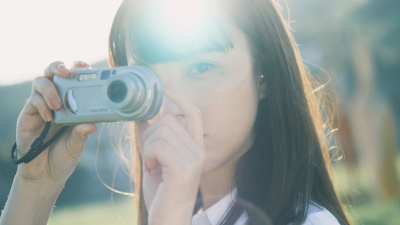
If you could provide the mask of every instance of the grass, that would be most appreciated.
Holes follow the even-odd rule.
[[[398,200],[392,202],[376,205],[369,203],[353,206],[354,210],[353,212],[349,210],[350,215],[354,218],[358,218],[353,220],[354,224],[373,225],[393,225],[400,224],[400,201]]]
[[[114,200],[93,202],[72,204],[61,207],[57,207],[54,209],[50,219],[48,225],[67,225],[71,224],[88,225],[135,225],[136,212],[133,205],[133,199],[126,197],[120,197]],[[348,176],[345,170],[341,170],[340,167],[336,169],[336,175],[339,180],[344,181],[340,191],[347,195],[351,195],[350,204],[348,211],[351,222],[355,225],[363,224],[364,225],[393,225],[400,224],[400,199],[394,200],[384,203],[374,204],[368,196],[366,188],[368,175],[357,174],[363,178],[357,181],[357,185],[351,182],[353,178]],[[400,156],[397,162],[398,175],[400,173]]]
[[[400,198],[379,202],[375,201],[375,204],[370,194],[371,190],[369,187],[371,180],[370,174],[368,174],[368,170],[362,168],[358,168],[355,170],[350,170],[343,165],[338,164],[338,165],[334,167],[334,175],[333,173],[336,188],[341,196],[347,196],[347,200],[345,200],[350,206],[348,208],[349,218],[354,225],[400,225]],[[397,175],[400,176],[400,157],[396,157],[396,163]]]
[[[102,201],[79,204],[73,204],[65,206],[59,208],[55,208],[49,221],[48,225],[67,225],[71,224],[88,225],[132,225],[136,224],[135,219],[136,213],[133,206],[133,199],[124,199],[122,200],[114,200],[114,207],[110,201]],[[353,206],[349,211],[350,216],[353,224],[374,225],[393,225],[400,224],[400,201],[394,201],[389,203],[378,205],[374,205],[370,203],[361,204]]]
[[[118,200],[100,201],[93,202],[87,203],[80,203],[72,204],[61,207],[56,207],[53,212],[49,220],[48,225],[68,225],[72,224],[87,225],[131,225],[135,224],[135,220],[136,216],[133,203],[133,198],[126,198]]]

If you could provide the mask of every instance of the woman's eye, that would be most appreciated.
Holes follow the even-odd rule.
[[[211,69],[214,65],[213,64],[202,62],[204,63],[199,63],[195,65],[191,71],[190,70],[189,75],[200,74],[206,72]]]

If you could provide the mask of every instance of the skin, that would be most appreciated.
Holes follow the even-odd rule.
[[[19,164],[6,205],[0,218],[0,225],[15,224],[13,225],[33,224],[38,225],[47,224],[54,205],[66,181],[74,171],[84,148],[84,144],[88,137],[95,132],[97,128],[94,124],[81,124],[69,128],[55,143],[45,150],[28,164],[23,163]],[[24,155],[29,149],[30,144],[39,136],[46,121],[52,121],[52,116],[49,109],[55,110],[62,107],[55,87],[52,82],[54,75],[66,77],[70,71],[76,67],[89,67],[89,64],[81,61],[76,61],[70,69],[62,62],[57,61],[52,63],[45,69],[44,76],[37,77],[33,82],[32,93],[21,112],[18,118],[17,125],[17,150],[18,156]],[[47,136],[51,138],[60,127],[53,123]]]
[[[199,54],[178,62],[149,65],[160,77],[164,85],[164,101],[159,113],[149,121],[137,123],[136,128],[141,156],[145,166],[143,180],[145,203],[149,213],[148,221],[150,225],[166,224],[187,225],[191,223],[193,209],[199,187],[202,194],[204,211],[231,191],[231,183],[237,160],[251,147],[254,141],[253,127],[256,116],[258,100],[264,98],[265,85],[261,85],[258,92],[254,85],[251,56],[244,36],[238,32],[232,32],[237,34],[237,41],[234,48],[225,53],[217,52]],[[69,128],[56,142],[28,164],[19,164],[9,197],[0,220],[0,225],[11,224],[46,224],[59,194],[76,167],[88,137],[96,131],[95,124],[80,124]],[[44,75],[35,79],[33,83],[32,94],[20,114],[17,125],[17,137],[18,155],[22,156],[28,151],[29,146],[40,133],[46,121],[52,121],[50,110],[57,110],[61,105],[53,80],[54,75],[65,77],[76,67],[90,67],[86,62],[76,61],[70,69],[63,62],[53,62],[45,70]],[[52,124],[48,137],[52,136],[61,127]]]
[[[233,49],[224,53],[218,52],[199,54],[183,61],[159,64],[148,66],[156,72],[164,83],[174,88],[171,92],[168,88],[166,97],[159,113],[153,119],[137,124],[137,131],[139,146],[144,163],[143,186],[145,202],[149,213],[149,224],[161,224],[161,221],[173,221],[178,224],[190,224],[192,213],[198,187],[203,195],[204,211],[231,191],[231,182],[236,162],[252,145],[254,141],[253,127],[256,116],[258,100],[264,98],[265,86],[263,84],[257,93],[253,79],[251,58],[247,43],[240,35],[238,40]],[[200,74],[194,66],[204,62],[212,64],[207,71]]]
[[[254,140],[254,135],[251,131],[255,120],[258,99],[264,98],[264,86],[260,86],[260,93],[256,91],[253,80],[251,60],[246,42],[240,35],[235,48],[225,53],[210,53],[194,56],[186,60],[173,63],[158,64],[150,66],[160,77],[165,85],[164,88],[165,100],[159,114],[150,120],[136,124],[141,156],[149,171],[144,173],[144,190],[145,200],[149,213],[149,224],[190,224],[194,205],[198,189],[202,192],[205,210],[231,191],[230,184],[237,159],[250,148]],[[94,124],[80,124],[69,128],[56,142],[28,164],[19,164],[7,203],[0,218],[0,225],[11,224],[46,224],[56,201],[66,182],[75,169],[84,148],[85,140],[98,129]],[[53,62],[45,69],[44,76],[38,77],[34,80],[31,95],[19,116],[17,124],[17,155],[22,156],[29,150],[29,146],[40,133],[46,121],[53,120],[50,111],[58,109],[61,105],[53,80],[54,75],[65,77],[76,67],[90,67],[86,62],[76,61],[70,69],[63,62]],[[202,67],[210,70],[199,74],[193,66],[204,61],[213,64],[213,67]],[[51,137],[60,127],[53,124],[47,137]]]

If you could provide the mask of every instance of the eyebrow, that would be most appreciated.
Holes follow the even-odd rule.
[[[161,63],[174,62],[193,57],[202,54],[212,53],[219,52],[226,52],[234,48],[234,43],[231,41],[226,41],[226,43],[219,43],[215,42],[198,44],[192,47],[175,45],[173,48],[172,45],[167,46],[159,45],[150,42],[144,43],[138,47],[137,44],[135,48],[129,48],[128,53],[133,60],[145,64],[152,64]]]

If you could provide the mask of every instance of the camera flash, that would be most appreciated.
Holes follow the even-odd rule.
[[[77,77],[78,81],[86,81],[98,79],[96,78],[98,77],[97,73],[89,73],[87,74],[79,74]]]

